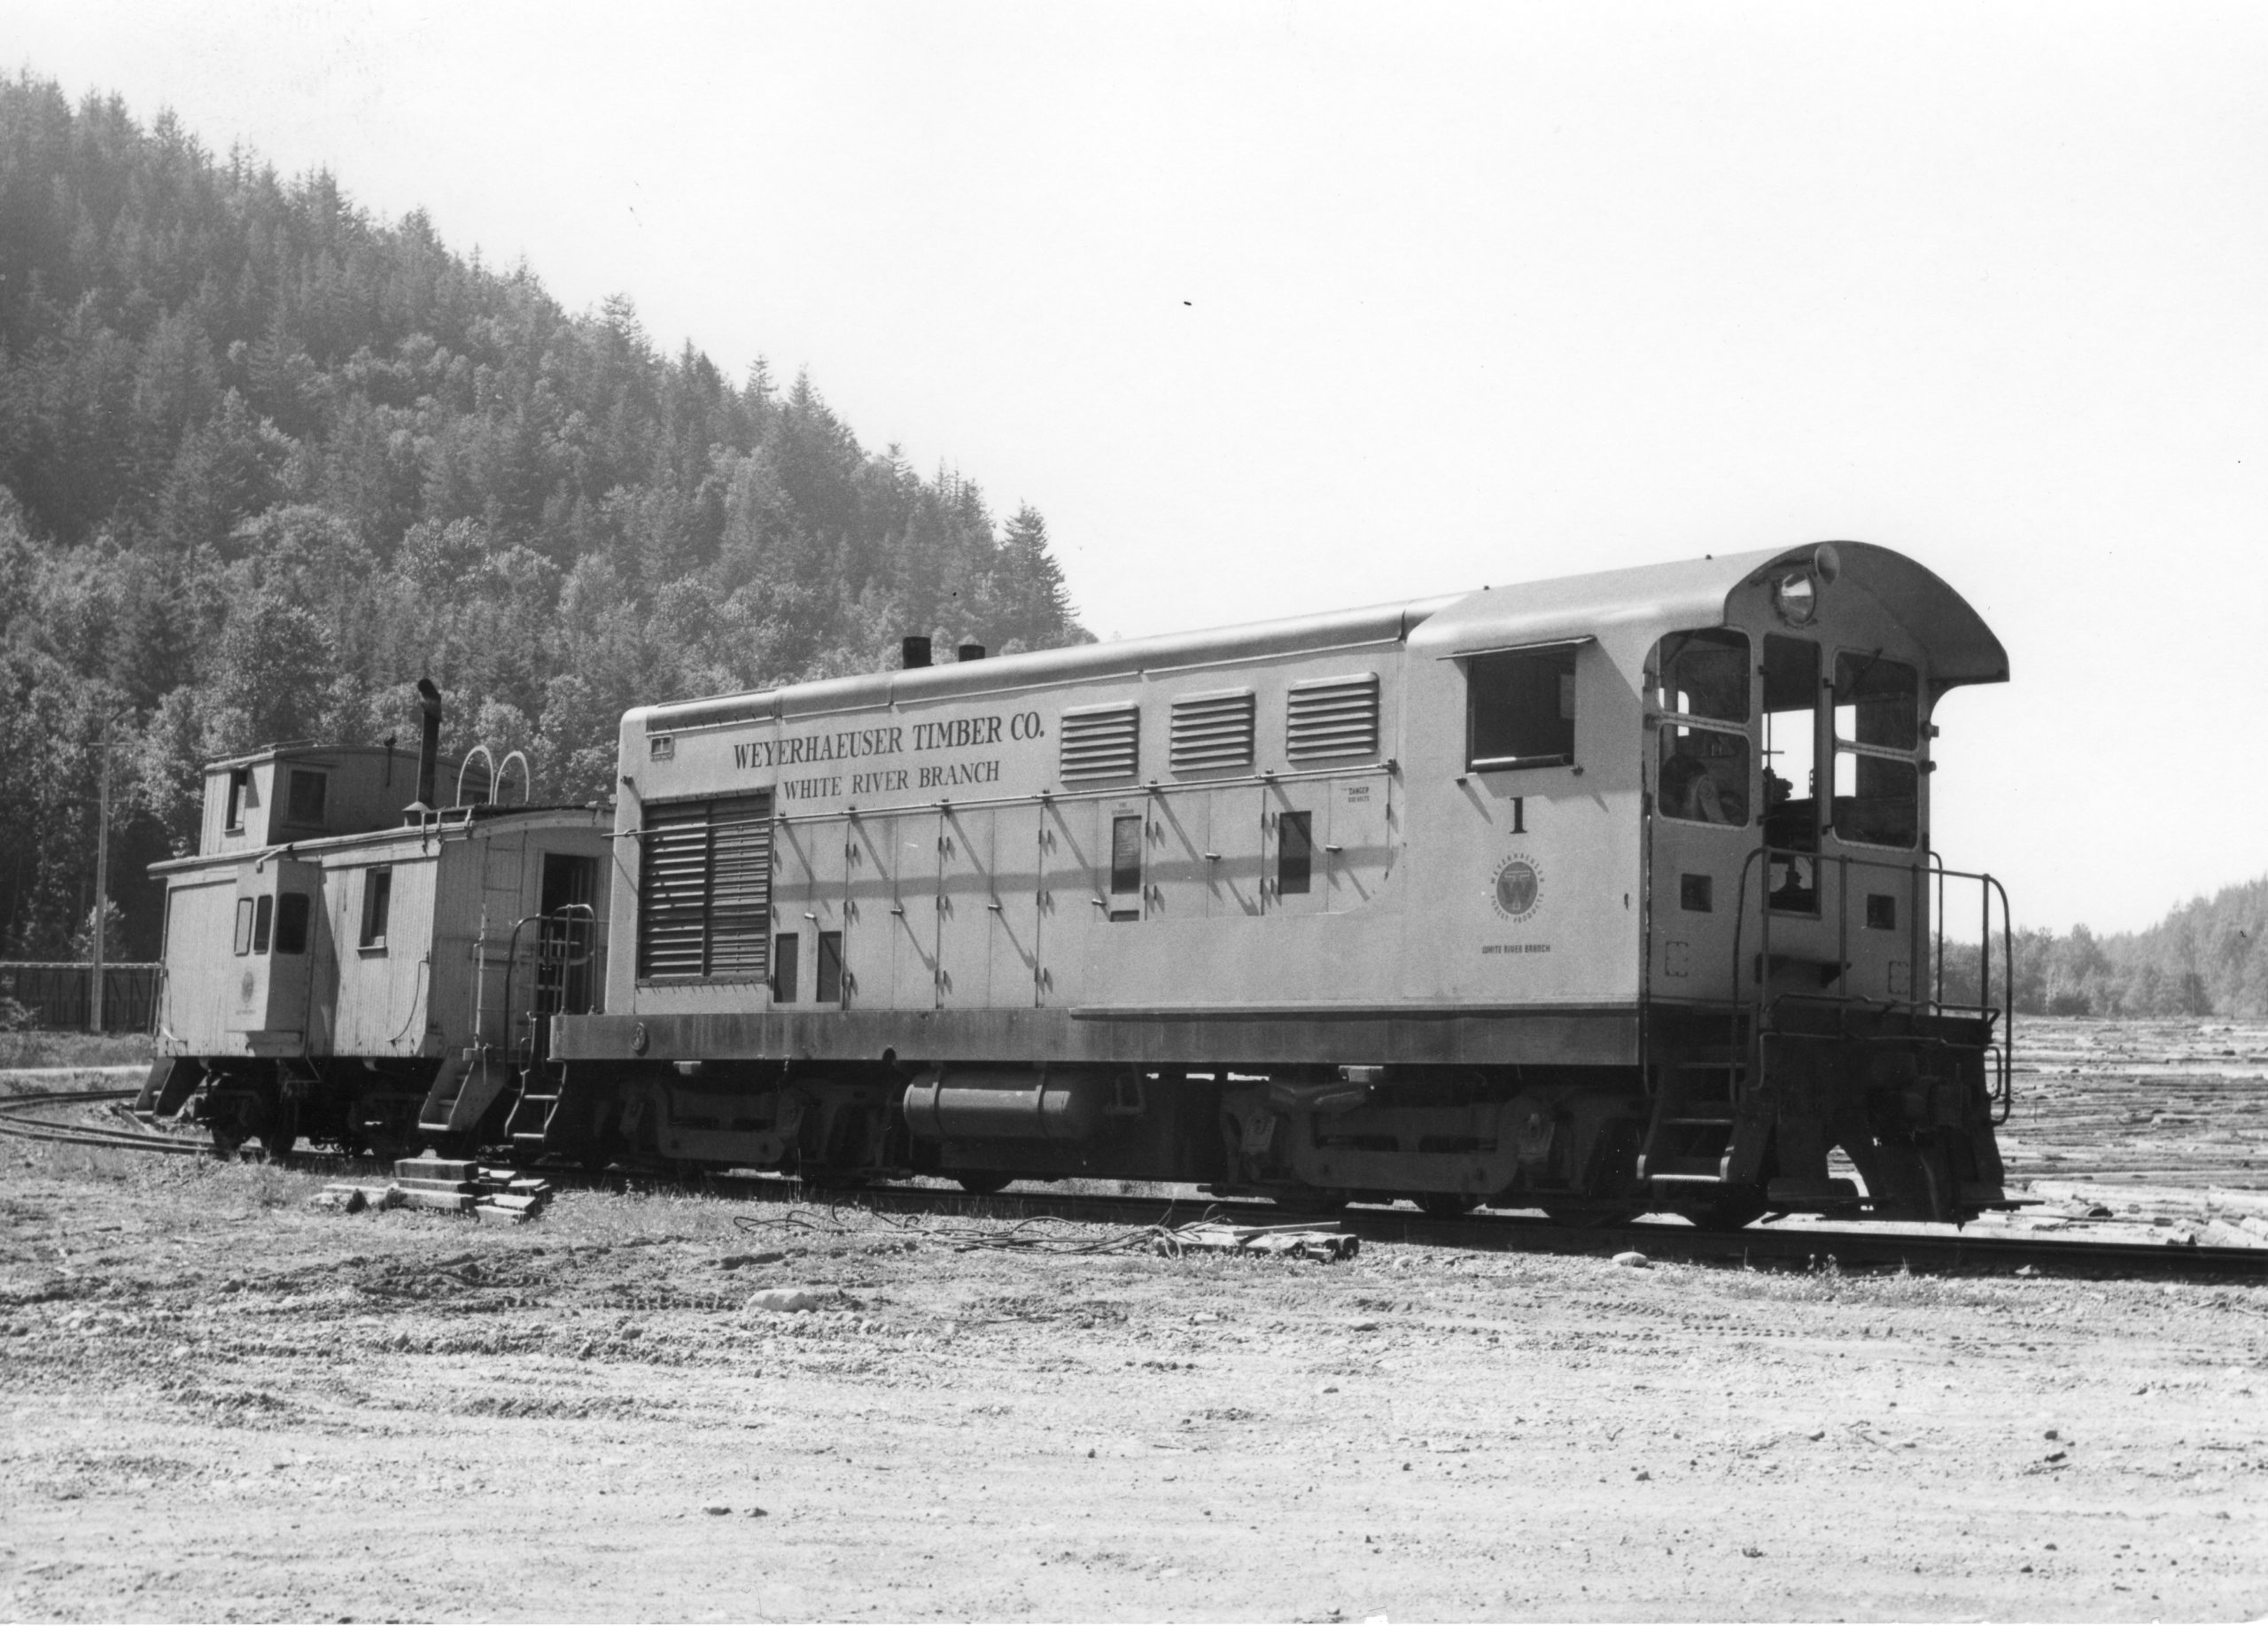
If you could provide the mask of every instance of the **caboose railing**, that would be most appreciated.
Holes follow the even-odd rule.
[[[1899,862],[1839,853],[1830,855],[1759,845],[1745,860],[1736,895],[1732,965],[1734,1003],[1751,1005],[1751,1081],[1760,1085],[1766,1062],[1763,1037],[1782,999],[1821,997],[1772,992],[1772,926],[1776,912],[1770,904],[1775,861],[1806,861],[1815,866],[1814,883],[1831,867],[1835,876],[1835,999],[1848,1001],[1852,870],[1876,871],[1906,878],[1909,969],[1907,995],[1862,999],[1877,1010],[1979,1016],[1988,1026],[1995,1125],[2006,1123],[2013,1104],[2013,1023],[2016,990],[2012,917],[2005,887],[1990,873],[1948,870],[1933,851],[1925,862]],[[1980,927],[1975,1000],[1946,999],[1945,927],[1947,883],[1973,883],[1978,891]],[[1759,944],[1752,967],[1744,949],[1750,872],[1759,875]],[[1993,1000],[1992,943],[1996,900],[2001,943],[2000,1001]],[[1814,898],[1830,889],[1814,883]],[[1926,909],[1934,891],[1935,908]],[[1925,938],[1924,918],[1931,922]]]

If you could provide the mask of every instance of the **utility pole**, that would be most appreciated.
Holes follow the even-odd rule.
[[[100,736],[100,764],[98,782],[98,826],[95,902],[91,939],[90,1030],[98,1036],[105,1031],[105,935],[107,900],[107,871],[111,780],[110,727],[105,720]]]

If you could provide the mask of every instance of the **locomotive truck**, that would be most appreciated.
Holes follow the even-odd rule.
[[[1888,548],[1845,541],[1625,570],[1215,631],[934,665],[914,639],[899,670],[633,710],[623,719],[599,955],[582,996],[525,1003],[483,1053],[509,1078],[485,1119],[459,1112],[449,1128],[555,1156],[784,1171],[843,1184],[941,1175],[983,1192],[1023,1178],[1185,1182],[1309,1210],[1407,1198],[1436,1215],[1509,1205],[1586,1225],[1661,1210],[1722,1226],[1789,1210],[1955,1221],[2008,1202],[1993,1130],[2008,1101],[2008,903],[1990,876],[1945,868],[1929,843],[1934,712],[1949,689],[2007,678],[2006,653],[1973,609],[1925,567]],[[1948,979],[1944,926],[1957,911],[1977,961]]]

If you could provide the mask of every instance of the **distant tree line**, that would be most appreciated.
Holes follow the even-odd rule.
[[[908,630],[1010,650],[1083,642],[1041,514],[1026,506],[998,525],[976,486],[949,470],[921,476],[893,449],[869,453],[802,376],[782,389],[760,360],[736,383],[694,348],[657,354],[626,298],[569,315],[525,268],[501,273],[449,251],[421,213],[388,224],[357,209],[326,173],[287,183],[242,150],[217,161],[167,113],[144,131],[115,97],[70,105],[55,84],[27,74],[0,82],[0,957],[66,957],[82,945],[91,902],[99,742],[110,736],[120,813],[112,867],[130,955],[155,955],[160,922],[141,866],[193,844],[202,760],[290,738],[353,743],[417,737],[408,686],[430,673],[451,700],[444,751],[526,749],[542,800],[588,800],[609,792],[617,717],[629,704],[877,668]]]
[[[2124,1016],[2268,1016],[2268,875],[2182,905],[2146,930],[2099,937],[2081,923],[2064,935],[2037,929],[2020,930],[2013,937],[2014,994],[2020,1014]],[[1947,943],[1946,962],[1948,997],[1973,998],[1978,958],[1974,945]],[[2005,975],[2001,943],[1993,942],[1992,980],[1997,996]]]

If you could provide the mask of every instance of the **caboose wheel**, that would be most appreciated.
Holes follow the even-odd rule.
[[[959,1174],[954,1177],[965,1192],[974,1195],[983,1196],[997,1194],[1012,1182],[1012,1175],[992,1171],[978,1171]]]

